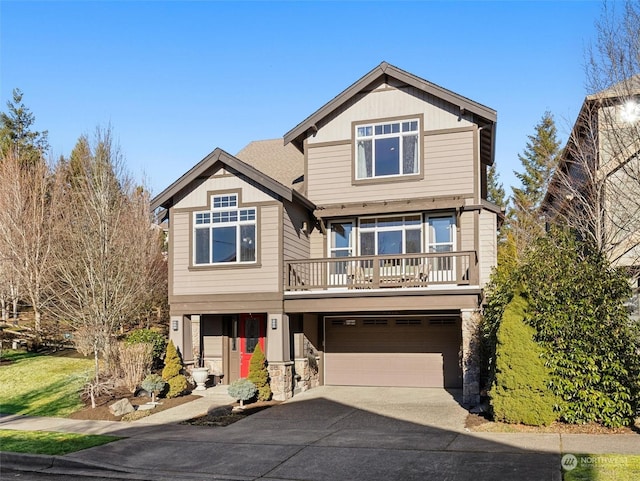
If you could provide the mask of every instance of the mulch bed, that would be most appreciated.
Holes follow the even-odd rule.
[[[556,422],[548,426],[530,426],[519,424],[510,424],[490,421],[482,415],[474,414],[468,414],[465,424],[465,427],[471,431],[476,432],[494,432],[517,433],[549,433],[572,434],[629,434],[640,433],[640,420],[636,421],[636,425],[632,427],[608,428],[596,423],[592,423],[580,425],[575,425]]]
[[[210,427],[222,427],[227,426],[244,418],[251,415],[269,408],[276,405],[281,404],[281,401],[257,402],[245,405],[243,410],[233,410],[240,405],[236,404],[226,406],[222,406],[213,410],[206,415],[195,418],[183,422],[179,424]]]
[[[150,396],[135,396],[130,392],[125,389],[118,389],[109,396],[103,396],[97,399],[96,404],[96,408],[91,408],[91,400],[86,400],[84,408],[71,414],[69,419],[90,420],[97,420],[120,421],[122,416],[117,417],[112,415],[109,409],[109,405],[116,401],[124,398],[128,399],[134,407],[145,404],[151,401]],[[151,415],[173,407],[201,398],[202,397],[192,394],[170,399],[160,398],[156,398],[156,401],[162,403],[156,406],[153,410],[149,411]]]

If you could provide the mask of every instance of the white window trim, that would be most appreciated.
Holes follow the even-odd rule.
[[[416,117],[407,119],[391,120],[358,124],[355,125],[354,136],[355,140],[354,145],[354,166],[355,172],[354,179],[359,181],[364,180],[384,179],[398,177],[416,176],[421,174],[421,143],[420,139],[421,125],[420,119]],[[417,147],[416,171],[405,173],[401,172],[403,168],[403,141],[399,142],[400,151],[398,160],[400,174],[376,175],[375,170],[375,140],[386,138],[401,138],[414,134],[417,138]],[[371,139],[372,143],[372,175],[369,177],[359,175],[358,141]],[[381,134],[375,134],[375,126],[391,124],[400,124],[400,131],[395,133]],[[416,130],[402,132],[402,123],[418,122]],[[373,130],[371,135],[358,136],[358,129],[369,127]]]
[[[240,206],[238,200],[238,194],[221,194],[219,195],[211,195],[210,200],[210,210],[199,211],[193,212],[192,247],[192,265],[196,267],[211,266],[248,265],[257,263],[258,255],[257,239],[258,235],[257,208]],[[212,260],[212,254],[213,230],[221,227],[235,227],[236,231],[236,261],[230,262],[216,262],[200,263],[196,262],[197,252],[197,248],[196,244],[197,240],[196,231],[199,230],[209,229],[209,259]],[[254,225],[254,260],[250,261],[244,261],[238,260],[240,256],[242,245],[241,226]],[[236,220],[222,221],[214,221],[214,214],[220,214],[221,216],[226,213],[236,213]],[[229,205],[220,207],[214,207],[217,199],[227,199]],[[204,214],[208,215],[209,221],[197,223],[197,217]],[[250,219],[241,220],[241,214],[250,215],[254,218]]]
[[[433,252],[437,252],[437,247],[446,245],[451,247],[451,252],[456,252],[457,236],[457,231],[456,216],[453,214],[448,214],[446,215],[429,215],[425,216],[426,233],[426,243],[425,248],[428,253]],[[432,239],[431,233],[430,222],[431,219],[442,219],[445,218],[451,219],[450,229],[451,229],[451,242],[443,242],[439,243]],[[431,247],[436,248],[436,250],[432,251]]]

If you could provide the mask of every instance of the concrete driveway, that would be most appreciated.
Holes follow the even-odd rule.
[[[437,389],[334,387],[325,386],[303,393],[290,401],[255,414],[224,428],[197,428],[185,426],[158,426],[161,430],[64,456],[69,461],[117,460],[119,466],[129,471],[140,472],[173,473],[191,479],[349,481],[463,480],[473,481],[515,479],[525,481],[560,480],[560,440],[558,436],[517,437],[502,441],[487,437],[470,435],[464,431],[465,410],[456,401],[458,393]]]

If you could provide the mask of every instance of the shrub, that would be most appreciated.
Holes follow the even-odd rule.
[[[257,399],[260,401],[267,401],[271,398],[272,394],[269,383],[269,376],[266,364],[266,359],[259,343],[257,344],[251,357],[250,361],[248,379],[254,384],[257,390]]]
[[[180,374],[183,368],[183,364],[180,356],[173,342],[174,341],[169,341],[166,351],[165,360],[165,366],[162,371],[162,378],[166,381]]]
[[[547,387],[549,371],[544,364],[541,347],[534,341],[535,330],[524,322],[527,302],[521,295],[516,295],[506,307],[497,335],[496,360],[494,383],[489,393],[492,409],[495,420],[511,423],[520,423],[530,425],[548,425],[557,419],[558,413],[553,409],[559,400]]]
[[[178,375],[171,378],[167,381],[168,386],[168,390],[165,396],[168,398],[173,398],[178,397],[184,394],[188,391],[188,384],[186,376],[182,374],[178,374]]]
[[[155,402],[155,394],[163,390],[166,384],[162,377],[156,374],[150,374],[142,381],[141,387],[146,391],[152,393],[152,402]]]
[[[119,342],[117,351],[118,369],[121,378],[127,388],[134,393],[139,384],[149,372],[153,363],[152,352],[153,346],[148,343],[128,344]]]
[[[131,332],[126,338],[126,344],[148,343],[152,345],[152,353],[154,366],[159,366],[167,344],[165,337],[159,332],[148,329],[138,329]]]
[[[528,319],[537,332],[536,340],[544,347],[547,362],[551,369],[551,387],[564,401],[561,419],[570,423],[599,422],[611,428],[632,423],[634,415],[640,408],[640,358],[637,354],[640,342],[634,334],[624,303],[631,296],[626,272],[612,267],[602,253],[587,243],[577,241],[570,233],[556,230],[537,242],[524,267],[524,276],[530,304]]]
[[[256,394],[257,390],[256,386],[251,381],[246,378],[242,378],[233,382],[229,385],[228,392],[231,397],[240,400],[240,406],[242,407],[245,401],[252,399]]]

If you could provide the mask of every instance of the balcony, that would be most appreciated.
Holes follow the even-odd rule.
[[[308,291],[350,289],[422,288],[433,286],[473,286],[479,284],[477,255],[475,251],[369,256],[327,258],[285,261],[285,291]]]

